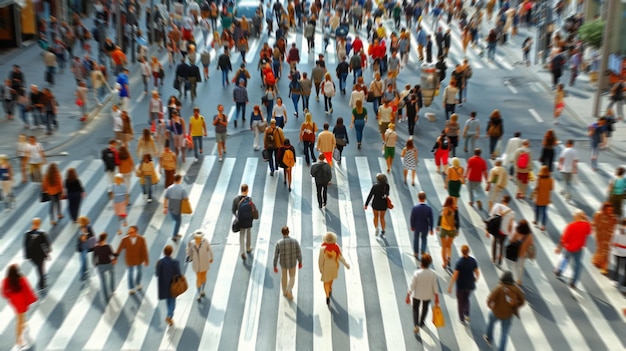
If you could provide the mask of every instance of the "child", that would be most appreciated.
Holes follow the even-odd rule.
[[[621,226],[616,226],[616,231],[613,238],[613,247],[612,252],[615,258],[616,266],[614,272],[614,278],[616,281],[616,285],[620,290],[624,291],[626,288],[626,228],[625,230],[626,223],[626,219],[622,219]],[[621,282],[619,279],[620,275],[620,271],[623,271]]]

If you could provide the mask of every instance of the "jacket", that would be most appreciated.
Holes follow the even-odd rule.
[[[121,254],[122,250],[126,250],[125,255],[125,262],[127,266],[136,266],[145,263],[149,262],[149,258],[148,253],[146,242],[144,237],[138,234],[135,238],[135,244],[132,243],[132,239],[128,235],[121,240],[115,255],[118,256]]]
[[[193,238],[188,244],[186,253],[188,261],[192,262],[192,267],[195,272],[205,272],[209,270],[211,261],[213,260],[213,252],[211,246],[209,242],[203,238],[198,246]]]
[[[168,256],[165,256],[157,262],[155,270],[155,274],[158,279],[158,297],[160,300],[172,298],[171,291],[171,284],[174,277],[181,274],[180,266],[179,261]]]
[[[13,291],[9,286],[8,278],[4,278],[2,282],[2,294],[9,302],[9,303],[15,310],[18,314],[25,313],[30,305],[36,301],[37,301],[37,297],[33,291],[26,277],[23,276],[19,278],[20,291]]]
[[[325,162],[315,162],[310,169],[310,174],[315,180],[315,184],[326,185],[331,182],[332,178],[332,173],[331,168],[329,164]]]
[[[413,229],[415,233],[425,233],[432,230],[434,225],[434,221],[433,212],[432,208],[425,203],[419,203],[412,208],[410,218],[410,225]]]
[[[550,177],[538,177],[537,185],[534,191],[536,195],[535,204],[538,206],[546,206],[550,204],[550,196],[553,189],[553,179]]]
[[[50,245],[46,233],[42,231],[38,230],[31,230],[26,233],[24,239],[24,255],[26,259],[29,259],[35,262],[43,262],[49,255],[50,249]]]
[[[42,189],[42,191],[47,193],[50,195],[57,195],[62,193],[63,191],[63,182],[59,173],[56,180],[56,184],[52,185],[48,182],[48,176],[46,175],[43,176]]]
[[[340,262],[349,269],[349,265],[341,254],[331,250],[326,249],[323,245],[320,251],[318,261],[318,266],[320,270],[321,274],[321,281],[326,282],[332,281],[337,278],[339,269],[339,262]]]
[[[129,154],[129,158],[125,159],[120,159],[120,164],[119,162],[118,169],[119,173],[123,174],[127,174],[132,172],[134,168],[134,162],[133,158]]]
[[[497,319],[506,320],[510,318],[514,315],[518,316],[518,311],[519,307],[523,306],[525,302],[524,294],[516,285],[512,284],[500,283],[490,294],[487,301],[487,304]]]
[[[591,234],[592,228],[590,223],[586,221],[577,221],[568,224],[565,229],[561,237],[560,242],[561,246],[570,252],[578,252],[585,246],[586,242],[587,236]]]
[[[321,152],[331,152],[335,149],[336,145],[336,140],[334,135],[333,133],[327,130],[323,130],[325,131],[320,132],[317,139],[317,149]]]
[[[150,176],[153,185],[158,183],[159,181],[159,177],[155,169],[154,164],[151,160],[150,162],[141,162],[137,167],[136,175],[139,177],[140,184],[143,185],[146,176]]]

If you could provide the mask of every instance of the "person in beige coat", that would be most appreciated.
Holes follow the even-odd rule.
[[[188,244],[186,252],[188,262],[192,262],[192,267],[196,275],[197,301],[200,302],[205,295],[206,276],[214,257],[210,243],[204,238],[204,233],[200,230],[196,230],[193,235],[193,239]]]
[[[333,152],[336,147],[336,139],[333,133],[329,131],[329,123],[324,123],[323,128],[325,129],[321,132],[320,132],[317,138],[317,148],[318,152],[323,153],[327,162],[332,166],[333,157]]]
[[[493,206],[495,202],[501,199],[502,191],[507,187],[508,181],[508,175],[506,169],[502,166],[503,162],[502,158],[498,158],[495,162],[495,166],[490,170],[488,178],[488,182],[485,190],[488,192],[488,211],[490,211]]]
[[[548,206],[551,202],[551,194],[554,187],[553,183],[553,179],[549,170],[549,167],[544,165],[540,169],[535,189],[534,189],[532,198],[533,198],[535,206],[535,218],[532,224],[537,225],[540,220],[541,225],[540,228],[544,232],[547,219],[547,210]]]
[[[337,235],[329,231],[324,237],[319,256],[318,263],[321,275],[321,281],[324,282],[324,288],[326,295],[326,303],[329,304],[332,291],[332,287],[333,281],[337,278],[339,269],[339,261],[348,269],[350,269],[350,265],[345,260],[341,253],[341,249],[336,243]]]
[[[155,167],[150,154],[145,154],[141,163],[137,167],[136,171],[136,175],[139,177],[140,183],[142,186],[144,197],[147,197],[147,202],[150,203],[152,202],[152,185],[159,183],[159,177],[155,169]]]

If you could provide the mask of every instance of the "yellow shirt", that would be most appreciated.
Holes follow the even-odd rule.
[[[190,117],[190,123],[189,121],[190,126],[191,136],[203,136],[204,134],[204,130],[203,126],[205,125],[204,118],[201,114],[197,119],[195,116]]]

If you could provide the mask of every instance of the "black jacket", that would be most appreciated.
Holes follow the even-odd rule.
[[[176,76],[181,78],[186,79],[189,77],[190,73],[190,69],[188,64],[184,63],[180,63],[176,68]]]
[[[347,62],[343,61],[337,65],[336,71],[337,75],[339,75],[343,73],[347,74],[349,71],[349,65]]]
[[[225,71],[231,71],[232,69],[231,61],[228,55],[224,53],[219,56],[217,64],[220,70]]]
[[[331,168],[329,164],[325,162],[316,162],[311,166],[310,173],[312,177],[314,177],[316,184],[320,184],[327,185],[332,179],[332,173]]]
[[[24,254],[25,258],[37,262],[41,262],[45,260],[48,256],[50,252],[50,247],[49,242],[47,236],[44,231],[36,230],[32,230],[25,233],[24,242]]]

